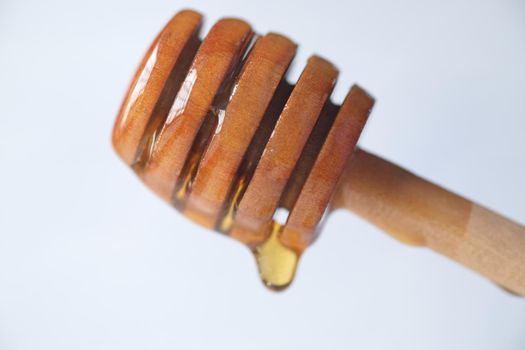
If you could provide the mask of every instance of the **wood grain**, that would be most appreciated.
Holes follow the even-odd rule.
[[[520,295],[525,295],[525,227],[421,178],[385,160],[362,150],[357,150],[345,170],[342,181],[334,199],[334,208],[345,208],[357,214],[380,228],[385,232],[402,242],[418,246],[425,246],[462,264]]]

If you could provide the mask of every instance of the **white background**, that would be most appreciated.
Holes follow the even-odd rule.
[[[303,257],[295,283],[285,293],[270,293],[259,282],[252,256],[240,244],[195,226],[149,192],[114,154],[109,142],[112,123],[135,68],[153,36],[176,11],[189,6],[207,14],[206,29],[221,16],[240,16],[250,21],[258,32],[277,31],[287,34],[302,45],[289,79],[296,79],[307,57],[315,51],[332,60],[342,71],[334,99],[339,102],[355,80],[379,100],[361,140],[361,146],[523,223],[525,218],[525,1],[325,1],[105,1],[0,1],[0,350],[85,349],[512,349],[525,349],[525,301],[507,294],[479,276],[427,250],[404,246],[351,214],[339,212],[331,217],[320,239]]]

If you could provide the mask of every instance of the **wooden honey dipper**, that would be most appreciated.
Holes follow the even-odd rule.
[[[317,237],[325,214],[339,208],[351,210],[402,242],[430,248],[476,271],[516,294],[525,295],[525,227],[422,179],[391,163],[356,147],[357,141],[373,105],[373,98],[358,86],[353,86],[340,107],[329,100],[339,72],[331,63],[317,56],[310,57],[295,87],[286,82],[286,72],[295,55],[296,45],[286,37],[272,33],[258,37],[246,22],[236,19],[222,19],[211,28],[204,40],[199,39],[202,15],[186,9],[175,15],[153,42],[137,71],[114,126],[112,144],[120,156],[152,190],[197,223],[224,233],[244,243],[255,253],[263,281],[271,288],[282,289],[292,281],[299,256]]]

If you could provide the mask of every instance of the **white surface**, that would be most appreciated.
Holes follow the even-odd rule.
[[[148,43],[174,12],[190,6],[207,14],[207,27],[220,16],[240,16],[250,21],[260,33],[270,30],[286,33],[302,46],[291,78],[297,77],[306,57],[315,51],[335,61],[342,71],[336,97],[340,101],[352,82],[357,81],[379,99],[360,144],[433,180],[524,223],[525,214],[525,3],[521,1],[436,1],[430,2],[292,1],[29,1],[1,0],[0,5],[0,265],[0,350],[70,349],[477,349],[525,349],[525,301],[505,294],[484,279],[431,252],[401,245],[351,214],[338,213],[330,219],[320,240],[303,257],[296,281],[288,291],[278,294],[268,292],[259,282],[251,255],[237,243],[196,227],[150,193],[116,157],[109,145],[110,128],[128,83]]]

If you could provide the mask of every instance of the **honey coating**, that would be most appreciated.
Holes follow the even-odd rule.
[[[292,282],[300,256],[317,235],[319,224],[374,101],[360,88],[354,87],[340,108],[329,101],[338,73],[331,63],[318,56],[311,57],[294,87],[286,81],[286,73],[296,53],[296,45],[286,37],[273,33],[258,37],[244,21],[233,19],[219,20],[201,42],[199,35],[201,15],[192,11],[183,11],[175,16],[163,30],[148,53],[126,98],[114,129],[113,142],[118,153],[153,191],[196,223],[230,236],[244,243],[254,254],[263,283],[273,290],[282,290]],[[287,213],[286,217],[275,220],[277,210]],[[133,137],[124,137],[122,130],[128,130]],[[336,150],[336,144],[346,147],[342,152]]]

